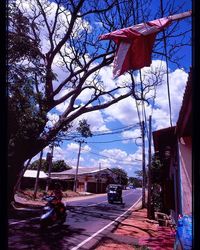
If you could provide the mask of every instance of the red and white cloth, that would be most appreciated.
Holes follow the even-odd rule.
[[[114,60],[113,76],[116,77],[131,69],[134,70],[140,69],[146,66],[150,66],[151,62],[151,58],[152,50],[155,40],[157,34],[166,27],[173,22],[168,18],[163,18],[145,23],[138,24],[133,26],[102,35],[98,38],[101,40],[112,40],[118,45],[117,48]]]

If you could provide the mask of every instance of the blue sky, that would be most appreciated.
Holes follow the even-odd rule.
[[[87,119],[94,137],[85,139],[86,143],[82,145],[80,161],[80,167],[117,167],[122,168],[127,172],[129,176],[134,176],[136,170],[142,170],[142,161],[141,134],[135,100],[130,97],[104,110],[87,113],[81,117]],[[191,48],[187,47],[180,48],[179,55],[184,56],[181,61],[181,70],[174,64],[169,63],[169,75],[172,111],[172,117],[173,125],[175,125],[177,120],[188,75],[189,69],[191,65]],[[152,114],[152,131],[162,129],[170,126],[166,78],[165,74],[162,79],[162,84],[156,88],[156,96],[154,104],[151,101],[149,105],[144,104],[147,119]],[[73,140],[66,140],[58,147],[54,148],[53,160],[65,160],[67,164],[73,167],[76,167],[79,144]],[[141,70],[142,76],[146,82],[151,76],[150,69],[156,72],[156,69],[161,67],[166,71],[166,64],[163,58],[156,58],[152,56],[152,65]],[[114,80],[112,76],[112,65],[102,68],[99,73],[105,83],[111,86],[117,81],[127,80],[127,73]],[[59,115],[64,109],[67,103],[62,103],[49,113],[49,125],[56,122]],[[191,21],[191,17],[187,20],[181,20],[183,29],[190,29]],[[54,70],[60,79],[62,79],[64,72],[55,65]],[[191,1],[186,1],[183,10],[186,11],[191,9]],[[84,102],[88,97],[89,93],[85,93],[80,96],[80,101]],[[139,82],[139,71],[135,71],[135,80]],[[44,48],[48,45],[44,37],[41,38]],[[46,153],[51,150],[47,147],[44,151],[44,157],[46,157]],[[140,103],[139,107],[140,113],[142,110],[142,106]],[[175,1],[177,5],[183,1]],[[146,146],[146,159],[148,159],[147,150]],[[39,159],[36,155],[32,160]],[[154,1],[151,8],[154,9]],[[166,5],[167,0],[162,2]],[[151,91],[149,95],[154,94]],[[146,137],[146,145],[148,143]],[[94,24],[90,23],[91,27]]]

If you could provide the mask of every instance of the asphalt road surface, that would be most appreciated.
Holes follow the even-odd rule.
[[[19,212],[9,219],[8,249],[19,250],[17,249],[42,250],[58,250],[95,249],[95,244],[101,241],[102,237],[106,235],[118,225],[122,220],[128,216],[132,207],[141,197],[141,189],[133,189],[129,190],[123,190],[123,204],[109,204],[107,200],[107,195],[96,197],[89,197],[83,200],[67,202],[67,210],[68,210],[66,222],[61,226],[56,225],[48,228],[45,232],[40,232],[39,221],[39,214],[31,212]]]

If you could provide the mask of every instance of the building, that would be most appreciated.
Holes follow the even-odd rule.
[[[23,176],[20,186],[20,188],[24,189],[26,188],[30,188],[30,189],[34,187],[36,178],[37,176],[37,170],[26,170]],[[40,171],[39,176],[39,187],[44,189],[46,185],[46,183],[48,176],[44,171]]]
[[[118,182],[118,175],[114,173],[111,169],[107,168],[102,168],[100,169],[96,167],[90,168],[92,167],[79,167],[78,171],[77,180],[77,191],[80,192],[100,193],[104,193],[106,192],[106,188],[109,183],[114,183]],[[73,190],[76,172],[76,169],[71,169],[66,171],[58,172],[52,172],[51,175],[51,179],[53,182],[57,181],[61,182],[63,189],[68,189]]]
[[[111,183],[118,183],[120,179],[118,175],[108,168],[90,167],[79,167],[78,171],[77,180],[77,192],[103,193],[105,193],[107,185]],[[59,172],[51,172],[50,179],[50,184],[49,189],[53,189],[54,183],[58,181],[61,185],[63,190],[73,190],[75,181],[76,169],[72,169]],[[37,170],[26,170],[23,176],[20,186],[23,189],[30,188],[30,189],[34,187],[37,174]],[[49,178],[48,174],[40,170],[38,186],[42,189],[45,189]]]
[[[170,214],[174,217],[176,222],[179,214],[184,214],[191,215],[192,211],[192,73],[190,72],[184,94],[182,104],[176,126],[163,129],[153,132],[153,138],[155,151],[159,156],[164,166],[164,171],[165,179],[162,185],[163,193],[163,201],[164,205],[165,213]]]

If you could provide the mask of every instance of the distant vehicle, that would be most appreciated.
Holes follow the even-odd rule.
[[[120,202],[121,204],[123,203],[122,194],[122,186],[119,184],[109,184],[107,188],[107,193],[108,203]]]

